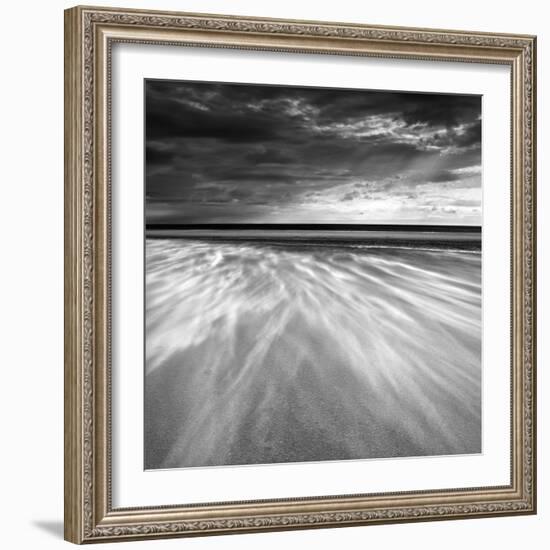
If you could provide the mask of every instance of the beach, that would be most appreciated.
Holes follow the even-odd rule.
[[[307,236],[256,238],[210,238],[206,235],[159,235],[146,239],[145,468],[150,469],[466,454],[481,453],[481,256],[479,235],[471,239],[454,235],[437,238],[366,236],[354,238],[329,237],[316,241]]]

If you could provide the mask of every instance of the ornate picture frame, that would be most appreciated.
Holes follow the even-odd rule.
[[[483,517],[536,513],[536,241],[536,38],[532,36],[374,26],[105,8],[77,7],[65,11],[65,512],[65,540],[84,543],[402,522]],[[113,507],[112,430],[112,346],[111,227],[114,214],[111,203],[111,130],[112,48],[116,44],[127,43],[313,54],[502,65],[510,68],[511,157],[510,176],[511,203],[510,322],[510,484],[494,486],[349,494],[232,501],[217,500],[213,503],[184,503],[131,507]]]

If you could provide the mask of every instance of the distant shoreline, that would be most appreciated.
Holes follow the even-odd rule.
[[[312,229],[302,230],[290,229],[285,231],[269,229],[208,229],[204,228],[196,229],[168,229],[164,227],[158,229],[148,229],[145,235],[147,239],[173,239],[225,243],[241,243],[274,245],[279,246],[333,246],[400,247],[416,248],[421,247],[470,249],[481,250],[481,231],[448,231],[443,230],[433,231],[423,231],[407,229],[379,230],[334,230]]]
[[[482,230],[481,226],[457,225],[428,225],[406,224],[254,224],[146,224],[146,231],[169,231],[176,230],[180,231],[197,230],[227,230],[250,231],[261,231],[265,230],[272,231],[340,231],[395,231],[422,232],[477,233],[481,234]]]

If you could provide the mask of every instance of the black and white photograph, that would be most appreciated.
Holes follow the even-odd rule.
[[[145,112],[145,329],[144,457],[146,470],[161,469],[462,455],[482,453],[482,205],[481,96],[377,90],[147,79],[144,84]]]

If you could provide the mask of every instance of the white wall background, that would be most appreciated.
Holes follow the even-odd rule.
[[[0,211],[1,266],[0,313],[2,341],[0,399],[0,510],[2,547],[49,550],[68,546],[62,539],[63,496],[62,491],[62,400],[63,344],[62,335],[63,253],[62,249],[63,165],[63,9],[73,4],[61,0],[31,1],[6,3],[2,9],[0,111],[1,166]],[[550,490],[544,462],[548,460],[550,437],[546,424],[550,412],[546,398],[550,390],[550,377],[544,373],[548,347],[544,341],[550,327],[543,303],[549,296],[543,280],[548,274],[548,247],[544,250],[549,224],[544,215],[549,210],[548,165],[543,166],[550,139],[550,120],[544,95],[549,93],[550,17],[544,2],[535,0],[487,2],[475,0],[448,3],[435,0],[387,0],[383,2],[359,2],[355,0],[322,3],[303,0],[233,0],[129,1],[119,0],[102,5],[379,24],[538,34],[539,135],[539,512],[537,516],[380,526],[132,543],[132,548],[254,549],[288,547],[353,548],[462,549],[489,546],[501,549],[546,548],[545,538],[550,536]]]

